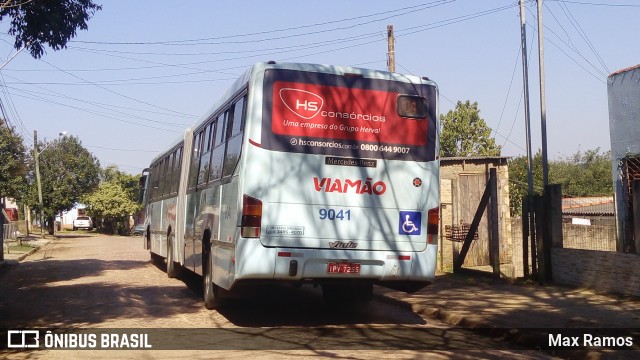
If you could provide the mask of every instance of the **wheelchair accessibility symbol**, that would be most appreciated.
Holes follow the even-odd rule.
[[[417,211],[400,211],[399,218],[399,235],[421,235],[421,212]]]

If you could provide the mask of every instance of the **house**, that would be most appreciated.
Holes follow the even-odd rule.
[[[615,205],[613,196],[604,196],[600,197],[586,197],[562,198],[562,204],[563,222],[579,225],[608,225],[615,226]]]

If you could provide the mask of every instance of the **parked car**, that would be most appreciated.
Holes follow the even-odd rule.
[[[132,228],[131,233],[133,235],[138,235],[142,236],[144,234],[145,230],[144,224],[138,224]]]
[[[93,226],[91,218],[87,216],[78,216],[73,222],[73,229],[74,231],[78,229],[86,229],[90,231],[93,229]]]

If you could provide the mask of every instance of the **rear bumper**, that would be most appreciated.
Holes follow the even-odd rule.
[[[287,281],[314,281],[319,280],[326,281],[346,279],[360,279],[374,281],[381,283],[392,282],[432,282],[435,278],[437,245],[427,245],[426,249],[420,252],[368,251],[364,250],[360,251],[337,249],[306,249],[279,247],[269,248],[263,247],[258,239],[238,239],[236,250],[235,280],[268,279]],[[328,273],[328,266],[329,262],[360,264],[360,274]]]

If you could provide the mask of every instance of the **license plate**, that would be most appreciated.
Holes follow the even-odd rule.
[[[361,266],[357,263],[343,263],[329,262],[327,268],[327,273],[354,274],[360,274],[360,270]]]

